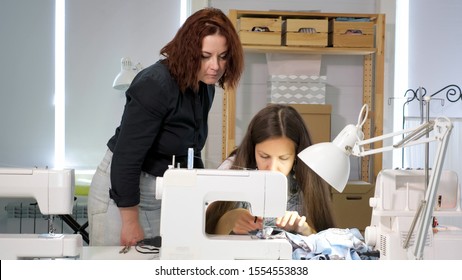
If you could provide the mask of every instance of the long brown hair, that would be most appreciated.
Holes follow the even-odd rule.
[[[173,39],[161,49],[160,54],[166,58],[165,62],[170,72],[179,85],[181,91],[183,92],[189,87],[196,91],[198,90],[199,86],[197,78],[197,74],[201,66],[202,44],[204,37],[217,34],[225,36],[227,45],[227,59],[225,72],[218,82],[219,87],[236,88],[244,68],[243,49],[240,40],[232,23],[226,15],[221,10],[214,8],[205,8],[196,12],[187,18],[183,25],[179,29]]]
[[[255,156],[255,146],[259,143],[272,138],[286,137],[292,140],[296,146],[296,155],[304,149],[312,144],[308,130],[301,115],[290,105],[276,104],[270,104],[261,110],[254,116],[249,125],[246,133],[240,145],[231,155],[235,156],[232,169],[237,169],[248,168],[253,169],[257,168]],[[331,203],[329,185],[305,164],[300,160],[296,159],[294,163],[294,172],[298,188],[302,195],[303,203],[303,213],[298,214],[306,216],[308,225],[317,231],[335,227],[335,223]],[[213,233],[215,229],[216,224],[222,215],[235,207],[235,202],[228,202],[220,201],[210,205],[207,212],[206,232]]]

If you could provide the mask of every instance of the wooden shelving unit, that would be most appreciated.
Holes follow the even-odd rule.
[[[279,11],[261,11],[239,10],[230,10],[228,15],[235,26],[236,30],[239,30],[239,20],[243,17],[252,17],[259,18],[264,17],[281,19],[283,21],[289,19],[325,19],[329,20],[339,18],[368,18],[374,24],[374,46],[370,47],[341,47],[323,46],[323,47],[275,45],[257,45],[243,44],[245,52],[262,53],[288,53],[334,55],[352,55],[364,57],[363,68],[363,98],[362,102],[368,104],[370,109],[369,116],[367,121],[363,128],[365,134],[365,138],[369,138],[383,134],[384,64],[385,14],[362,14],[340,13],[314,13]],[[224,158],[236,147],[235,138],[235,120],[236,92],[231,90],[225,90],[223,101],[223,117],[222,130],[223,134],[222,157]],[[377,175],[382,168],[382,157],[380,153],[372,156],[372,160],[368,157],[361,158],[361,180],[367,182],[374,182]],[[383,143],[376,143],[374,147],[381,147]]]

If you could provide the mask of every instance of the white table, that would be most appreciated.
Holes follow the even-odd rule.
[[[82,248],[82,252],[81,259],[84,260],[159,260],[159,254],[146,254],[140,253],[136,251],[135,247],[131,247],[127,253],[123,254],[119,253],[123,246],[85,246]]]

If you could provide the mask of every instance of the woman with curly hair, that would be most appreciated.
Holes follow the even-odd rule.
[[[157,62],[139,72],[126,92],[126,102],[120,125],[116,128],[115,133],[108,141],[106,154],[97,169],[91,184],[88,202],[88,210],[90,237],[90,245],[115,245],[130,246],[145,238],[149,238],[159,235],[161,202],[155,199],[155,178],[163,175],[174,155],[182,168],[187,166],[188,147],[194,149],[194,168],[204,168],[200,153],[207,139],[208,129],[207,119],[214,98],[215,86],[232,88],[236,87],[243,71],[243,50],[238,36],[231,21],[221,10],[213,8],[205,8],[191,15],[184,23],[172,40],[161,49],[160,53],[163,57]]]

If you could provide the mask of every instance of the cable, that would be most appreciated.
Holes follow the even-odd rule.
[[[135,247],[135,248],[139,253],[146,254],[158,254],[160,250],[161,244],[161,238],[160,236],[156,236],[152,238],[148,238],[138,241]]]

